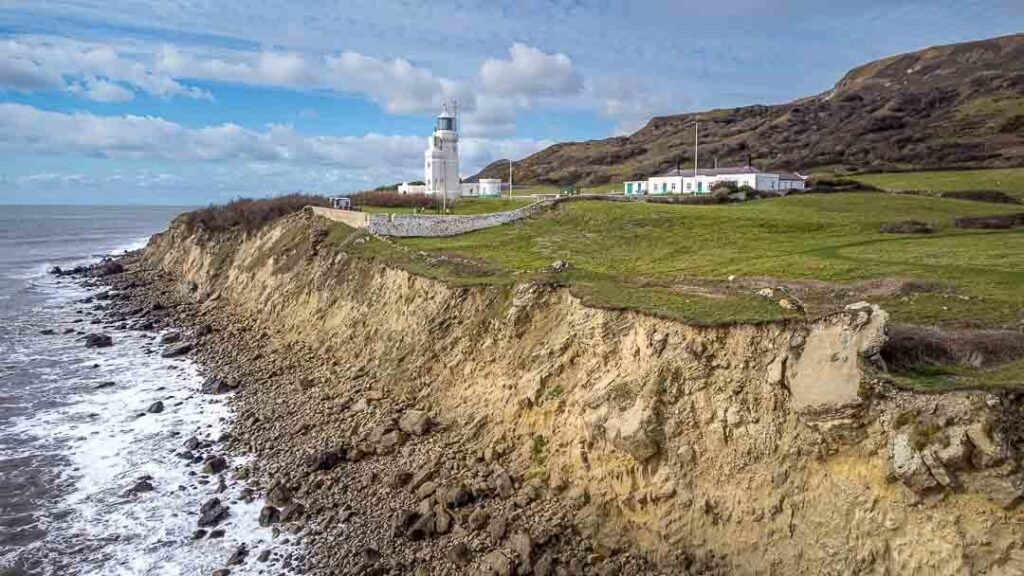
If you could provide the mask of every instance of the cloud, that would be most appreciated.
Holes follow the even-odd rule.
[[[418,175],[422,169],[423,137],[371,134],[350,137],[312,136],[298,133],[290,126],[271,126],[261,132],[231,124],[222,124],[199,128],[190,128],[153,116],[102,116],[86,113],[65,113],[41,110],[24,104],[0,103],[0,150],[119,159],[236,164],[258,174],[288,174],[298,183],[311,181],[391,182]],[[461,143],[463,175],[469,176],[494,159],[508,157],[518,158],[547,146],[550,142],[525,139],[509,140],[466,138]]]
[[[0,42],[0,88],[22,91],[64,89],[98,99],[124,99],[126,88],[117,91],[112,85],[125,85],[158,97],[180,96],[197,99],[208,99],[212,96],[203,89],[183,85],[167,75],[155,72],[133,56],[123,56],[110,45],[84,43],[66,39],[43,37],[21,37]],[[96,85],[95,90],[90,89],[89,83]],[[87,87],[81,89],[83,82]]]
[[[536,48],[515,42],[509,49],[509,60],[489,59],[482,64],[479,75],[482,88],[492,94],[508,96],[536,97],[541,96],[567,96],[577,94],[582,90],[582,80],[573,67],[571,59],[564,54],[548,54]]]
[[[125,102],[134,99],[135,95],[132,91],[118,84],[102,79],[90,78],[85,80],[84,85],[72,83],[67,86],[68,91],[74,93],[79,94],[93,101],[108,103]]]
[[[654,116],[684,109],[689,103],[685,98],[675,97],[668,91],[654,88],[647,82],[640,78],[623,76],[606,76],[595,79],[589,89],[590,95],[595,101],[600,114],[617,122],[614,130],[617,135],[631,134],[643,126]]]

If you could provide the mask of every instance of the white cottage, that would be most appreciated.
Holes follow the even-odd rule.
[[[763,191],[782,191],[805,188],[805,177],[795,173],[783,172],[766,172],[751,166],[707,169],[689,170],[676,168],[662,175],[652,177],[645,181],[626,181],[624,185],[626,195],[663,194],[708,194],[717,182],[730,182],[738,186],[744,186]]]

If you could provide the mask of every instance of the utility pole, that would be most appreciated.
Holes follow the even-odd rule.
[[[513,198],[512,197],[513,174],[512,171],[513,167],[512,160],[510,157],[509,162],[509,199]]]
[[[694,177],[696,178],[698,175],[698,134],[699,122],[694,123],[695,128],[694,151]]]

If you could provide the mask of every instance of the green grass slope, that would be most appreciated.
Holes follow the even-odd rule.
[[[886,190],[911,190],[937,192],[947,192],[969,190],[997,190],[1024,199],[1024,168],[958,171],[934,171],[864,174],[851,177],[856,180]]]

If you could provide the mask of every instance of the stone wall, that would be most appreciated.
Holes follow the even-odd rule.
[[[480,215],[452,216],[410,215],[405,214],[371,215],[367,228],[372,233],[384,236],[407,237],[436,237],[451,236],[501,225],[520,220],[549,209],[554,204],[546,201],[540,201],[515,210]]]
[[[379,214],[319,207],[311,207],[314,214],[343,223],[354,228],[366,229],[374,235],[400,237],[439,237],[452,236],[514,222],[544,212],[563,202],[590,200],[598,200],[627,202],[632,200],[619,195],[579,195],[581,196],[559,197],[540,200],[516,210],[476,215],[447,215]]]

